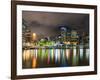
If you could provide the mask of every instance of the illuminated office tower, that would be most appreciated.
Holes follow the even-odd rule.
[[[78,34],[76,30],[72,30],[71,33],[71,43],[74,47],[75,46],[79,43],[79,38]]]
[[[67,43],[69,44],[71,40],[71,29],[67,27],[66,39]]]
[[[32,38],[31,31],[30,30],[26,30],[25,35],[26,42],[29,42],[30,44],[31,40],[31,36]]]
[[[89,48],[89,35],[87,33],[83,33],[85,34],[83,37],[84,46],[85,48]]]
[[[23,18],[22,23],[22,43],[23,47],[27,47],[30,46],[31,41],[32,37],[31,32],[28,28],[28,24],[27,23]]]
[[[26,42],[25,36],[26,26],[24,25],[22,25],[22,46],[25,46],[25,42]]]
[[[62,43],[64,41],[66,41],[66,27],[62,27],[60,28],[61,32],[61,36],[62,40],[61,39]]]
[[[81,43],[83,44],[84,48],[89,48],[89,35],[87,33],[83,32],[82,36],[82,40]]]

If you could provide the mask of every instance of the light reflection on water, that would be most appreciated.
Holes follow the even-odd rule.
[[[22,60],[23,64],[23,68],[38,68],[53,67],[61,67],[76,66],[84,66],[89,65],[89,49],[75,49],[77,48],[71,49],[56,49],[52,48],[48,49],[43,48],[39,48],[37,49],[31,49],[23,50],[23,55],[22,59],[23,58]]]

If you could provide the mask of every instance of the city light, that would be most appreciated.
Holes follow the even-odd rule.
[[[38,68],[51,67],[55,67],[74,66],[89,65],[89,39],[88,35],[86,36],[81,35],[81,39],[77,31],[73,30],[71,30],[67,31],[66,27],[64,27],[60,29],[59,32],[58,36],[50,36],[52,37],[48,36],[46,37],[43,35],[42,37],[36,36],[38,35],[34,32],[29,31],[31,30],[25,30],[27,31],[23,34],[25,35],[23,39],[23,46],[22,44],[23,50],[23,68]]]
[[[36,40],[36,33],[34,33],[32,34],[33,40],[33,41]]]

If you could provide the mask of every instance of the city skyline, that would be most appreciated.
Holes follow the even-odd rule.
[[[38,34],[36,35],[41,35],[39,34],[46,36],[46,37],[51,36],[53,36],[59,34],[59,26],[66,26],[73,29],[77,30],[81,35],[83,31],[84,32],[88,33],[89,31],[89,16],[88,14],[84,14],[68,13],[63,13],[47,12],[38,12],[34,11],[36,12],[32,11],[23,11],[22,14],[23,21],[25,21],[25,24],[27,28],[31,30],[31,32]]]

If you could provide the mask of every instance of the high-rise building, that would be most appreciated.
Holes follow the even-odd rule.
[[[66,27],[61,26],[63,27],[60,28],[61,34],[61,41],[66,41],[66,31],[67,33]]]
[[[71,33],[71,41],[72,45],[77,45],[79,42],[79,38],[78,34],[76,30],[72,30]]]
[[[23,20],[22,25],[22,46],[27,46],[28,43],[28,47],[30,45],[32,38],[31,31],[29,30],[27,24],[26,26],[26,22],[27,21]]]

